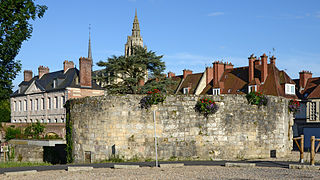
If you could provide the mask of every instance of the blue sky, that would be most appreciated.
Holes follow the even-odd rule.
[[[104,60],[113,55],[123,55],[127,37],[131,32],[135,8],[137,8],[142,37],[149,50],[155,51],[158,55],[162,55],[167,67],[166,72],[171,71],[181,75],[183,69],[190,69],[196,72],[203,72],[206,66],[211,66],[213,61],[220,60],[231,62],[236,66],[248,66],[248,57],[253,53],[259,57],[264,53],[277,56],[276,64],[279,69],[286,70],[291,78],[298,78],[298,71],[305,70],[313,71],[313,76],[320,76],[320,1],[316,0],[303,1],[297,0],[267,0],[263,1],[249,0],[227,0],[221,1],[209,0],[86,0],[36,0],[36,3],[47,5],[48,9],[43,18],[32,22],[34,30],[31,39],[24,42],[19,54],[16,58],[22,61],[22,71],[13,83],[17,86],[23,79],[23,69],[33,70],[34,75],[38,74],[37,69],[39,65],[49,66],[51,72],[61,70],[64,60],[73,60],[78,68],[78,59],[82,56],[87,56],[88,40],[88,27],[91,23],[92,53],[94,64],[100,60]],[[95,65],[94,70],[101,68]]]

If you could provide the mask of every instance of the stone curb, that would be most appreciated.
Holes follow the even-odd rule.
[[[9,176],[12,175],[22,175],[29,174],[33,174],[37,173],[37,170],[31,170],[27,171],[23,171],[9,172],[4,172],[4,174]]]
[[[137,165],[114,165],[114,167],[112,168],[117,169],[137,169],[141,166]]]
[[[67,171],[73,172],[78,171],[89,171],[93,170],[93,167],[89,166],[68,166]]]
[[[297,169],[312,170],[319,170],[320,168],[320,166],[305,165],[293,164],[289,164],[289,169]]]
[[[246,167],[249,168],[254,167],[257,165],[254,163],[225,163],[225,167]]]
[[[160,164],[160,168],[173,168],[182,167],[185,165],[182,163],[173,163],[171,164]]]

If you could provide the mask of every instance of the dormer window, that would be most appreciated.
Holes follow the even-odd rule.
[[[53,81],[52,88],[56,88],[57,86],[57,79],[54,79]]]
[[[189,92],[189,88],[183,88],[183,94],[188,94]]]
[[[220,95],[220,88],[214,88],[213,91],[213,95]]]
[[[256,92],[257,90],[257,85],[250,85],[252,86],[248,86],[248,93],[252,92]]]
[[[285,94],[294,95],[295,93],[295,85],[293,84],[285,84]]]

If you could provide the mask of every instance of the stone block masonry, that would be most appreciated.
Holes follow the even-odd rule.
[[[195,112],[194,108],[199,96],[191,96],[180,95],[176,96],[168,96],[163,104],[157,105],[156,122],[156,131],[158,139],[158,157],[164,160],[172,158],[187,159],[201,159],[205,160],[216,159],[230,159],[263,158],[270,157],[270,150],[276,150],[277,157],[283,157],[289,154],[292,148],[292,134],[293,116],[287,111],[288,100],[281,97],[268,96],[268,105],[259,108],[254,105],[249,105],[244,95],[224,95],[211,97],[218,103],[219,109],[215,114],[205,117]],[[114,154],[125,159],[137,158],[142,159],[155,159],[153,112],[149,110],[141,109],[139,103],[143,95],[129,95],[117,96],[102,96],[71,100],[70,119],[72,123],[73,151],[75,162],[85,162],[89,160],[95,162],[107,159]]]

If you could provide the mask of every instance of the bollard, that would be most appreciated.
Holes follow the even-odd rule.
[[[310,139],[311,143],[310,158],[310,165],[315,165],[315,136],[311,136],[311,141]]]
[[[300,163],[304,163],[304,135],[301,135],[300,148],[301,148],[300,155]]]

